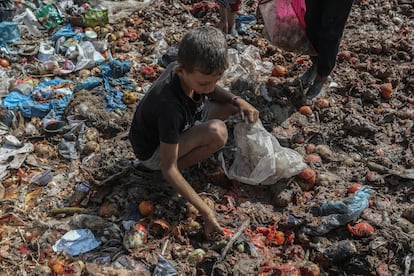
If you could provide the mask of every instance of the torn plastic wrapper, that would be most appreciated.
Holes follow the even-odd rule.
[[[34,147],[32,143],[27,143],[22,147],[18,148],[12,147],[14,146],[5,145],[1,148],[0,149],[0,181],[7,173],[7,169],[18,169],[22,165],[26,158],[28,154],[34,151]],[[12,157],[13,157],[12,161],[8,161]]]
[[[56,242],[53,246],[53,250],[56,252],[62,251],[73,256],[90,251],[98,247],[102,243],[97,240],[91,230],[87,229],[78,229],[76,230],[72,230],[63,235],[61,239]]]
[[[51,169],[47,169],[41,173],[36,175],[31,178],[31,183],[35,184],[39,186],[45,186],[50,182],[53,180],[53,173]]]

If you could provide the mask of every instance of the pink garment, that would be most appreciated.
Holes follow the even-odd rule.
[[[306,7],[305,0],[292,0],[291,3],[292,6],[294,11],[295,12],[300,24],[301,28],[305,31],[306,31],[306,24],[305,19]]]

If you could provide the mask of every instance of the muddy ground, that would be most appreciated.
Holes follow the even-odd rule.
[[[181,275],[414,275],[414,246],[413,242],[414,228],[413,176],[406,170],[414,168],[413,120],[414,116],[414,7],[411,1],[401,0],[383,1],[361,0],[355,2],[344,35],[336,66],[323,94],[312,101],[302,99],[303,89],[296,79],[310,64],[308,56],[285,51],[270,44],[262,35],[263,25],[260,20],[236,37],[227,36],[229,46],[241,53],[251,44],[260,52],[261,63],[286,67],[286,76],[275,77],[258,70],[249,71],[236,78],[228,73],[221,82],[257,107],[264,126],[282,145],[297,150],[316,175],[314,181],[298,176],[281,180],[273,185],[246,185],[225,177],[218,155],[184,172],[185,176],[216,213],[227,234],[226,239],[210,241],[203,237],[202,222],[197,212],[167,186],[159,175],[135,169],[133,165],[134,157],[126,134],[137,102],[133,99],[125,109],[110,113],[103,106],[105,92],[102,87],[75,92],[66,109],[65,115],[82,115],[86,120],[82,129],[73,131],[74,136],[83,137],[78,159],[63,158],[58,148],[65,133],[44,132],[39,118],[21,119],[9,131],[22,142],[33,143],[34,149],[18,169],[9,169],[2,182],[4,192],[0,201],[0,271],[5,275],[152,275],[161,253]],[[218,23],[216,4],[182,2],[166,3],[158,1],[112,25],[113,30],[97,30],[100,40],[108,33],[116,35],[108,38],[112,56],[131,61],[131,69],[127,75],[137,84],[132,96],[142,97],[149,85],[163,70],[162,62],[153,63],[165,49],[159,46],[160,37],[170,46],[176,45],[186,30],[202,24]],[[321,231],[333,222],[314,212],[326,201],[342,201],[345,205],[353,199],[352,190],[360,186],[371,187],[366,209],[353,220],[341,223],[329,231]],[[68,230],[89,228],[102,243],[97,249],[75,256],[55,252],[52,247]],[[236,149],[232,133],[236,120],[228,120],[231,139],[222,151],[228,169],[233,160]],[[65,76],[79,83],[89,76],[99,76],[101,71],[97,67]],[[52,168],[54,178],[44,186],[34,184],[31,177]],[[141,201],[151,201],[156,211],[145,217],[137,210]],[[257,2],[245,1],[242,13],[256,15]],[[119,39],[119,32],[130,33],[127,27],[135,28],[138,39]],[[17,57],[10,56],[12,63],[9,74],[19,77]],[[391,96],[381,93],[384,84],[391,84]],[[334,214],[343,214],[350,210],[342,205]],[[139,237],[138,224],[144,226],[145,238]],[[311,112],[302,109],[305,104]]]

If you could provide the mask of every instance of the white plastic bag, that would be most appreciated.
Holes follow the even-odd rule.
[[[247,124],[243,122],[236,124],[234,131],[234,136],[237,149],[235,155],[234,161],[228,172],[229,179],[235,179],[243,183],[254,185],[264,184],[265,185],[275,184],[278,180],[285,178],[289,178],[298,174],[303,171],[306,166],[301,155],[297,152],[289,148],[282,147],[276,138],[264,128],[260,120],[253,124]]]
[[[105,59],[100,53],[95,50],[94,46],[91,42],[87,41],[84,41],[79,44],[76,45],[79,53],[79,55],[77,59],[77,63],[74,69],[74,71],[78,71],[82,69],[85,69],[93,67],[98,63],[103,62]]]
[[[9,88],[10,84],[9,82],[11,79],[7,77],[7,75],[6,71],[1,68],[0,69],[0,98],[2,98],[6,97],[9,93]]]
[[[120,22],[123,18],[130,17],[131,14],[136,11],[144,9],[154,2],[153,0],[146,0],[140,1],[132,0],[129,0],[125,1],[118,2],[112,1],[101,1],[100,4],[108,9],[108,15],[109,23],[115,23]]]

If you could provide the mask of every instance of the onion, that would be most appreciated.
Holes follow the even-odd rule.
[[[385,99],[390,99],[391,97],[392,91],[392,87],[391,83],[385,83],[380,86],[381,96]]]
[[[318,109],[328,108],[330,104],[328,100],[323,98],[318,99],[315,103],[315,107],[320,108]]]
[[[338,59],[341,61],[350,61],[350,60],[352,56],[351,52],[346,50],[342,51],[338,54]]]
[[[287,71],[285,67],[280,65],[275,65],[273,69],[272,70],[272,76],[277,77],[284,77],[286,75],[286,71]]]
[[[315,150],[315,145],[311,143],[309,143],[306,147],[306,152],[309,154],[314,152]]]
[[[360,183],[355,183],[351,185],[348,188],[348,192],[349,194],[357,192],[362,186],[362,184]]]
[[[306,159],[306,163],[311,164],[320,163],[321,161],[321,159],[319,155],[315,154],[309,154]]]
[[[139,211],[142,216],[146,217],[150,215],[154,212],[156,208],[155,205],[148,201],[141,201],[138,207]]]
[[[308,117],[312,116],[313,114],[312,110],[309,106],[305,105],[303,107],[302,105],[299,109],[299,112],[303,115],[307,116]]]
[[[9,67],[10,65],[9,61],[6,59],[0,59],[0,65],[3,67]]]

